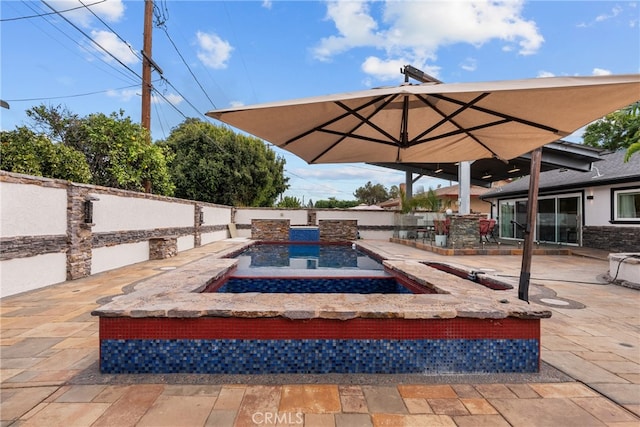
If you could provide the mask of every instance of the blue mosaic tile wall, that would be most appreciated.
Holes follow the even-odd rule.
[[[319,232],[319,228],[290,228],[289,233],[289,240],[294,242],[303,241],[307,241],[312,242],[320,240]]]
[[[216,291],[224,293],[245,293],[249,292],[272,293],[350,293],[369,294],[373,293],[390,294],[412,294],[410,290],[404,287],[393,278],[315,278],[311,279],[301,278],[236,278],[232,277]]]
[[[539,342],[534,339],[424,340],[376,340],[372,339],[354,340],[322,339],[292,340],[172,340],[153,339],[149,340],[110,340],[101,340],[101,372],[106,373],[174,373],[232,374],[335,373],[493,373],[538,372]]]

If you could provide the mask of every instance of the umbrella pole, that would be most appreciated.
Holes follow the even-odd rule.
[[[541,147],[531,152],[530,174],[527,209],[527,213],[522,262],[519,282],[518,295],[519,299],[528,302],[528,293],[531,271],[532,255],[536,223],[538,199],[538,189],[542,151]]]

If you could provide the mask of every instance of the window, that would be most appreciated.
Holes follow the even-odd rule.
[[[580,244],[581,210],[581,194],[576,193],[539,197],[536,224],[536,228],[534,237],[537,241],[553,243]],[[516,223],[525,225],[527,212],[527,200],[505,200],[499,202],[500,238],[511,238],[524,239],[524,231]]]
[[[640,189],[635,189],[613,190],[614,195],[613,199],[614,205],[613,214],[614,212],[614,221],[640,221]]]

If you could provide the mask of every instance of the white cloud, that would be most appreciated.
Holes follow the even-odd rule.
[[[116,98],[122,102],[126,102],[137,96],[141,96],[141,89],[125,89],[123,90],[110,90],[106,92],[107,96],[114,98]]]
[[[221,39],[220,37],[213,33],[206,33],[199,31],[196,33],[198,49],[197,56],[205,66],[215,69],[222,69],[227,67],[227,62],[233,49],[229,42]]]
[[[538,73],[537,77],[539,78],[554,77],[555,77],[555,74],[549,71],[541,70]]]
[[[98,3],[95,0],[84,0],[81,2],[77,0],[51,0],[46,3],[51,5],[55,10],[60,11],[70,10],[68,12],[64,12],[64,16],[73,22],[86,28],[88,28],[96,18],[91,12],[92,11],[102,19],[109,22],[118,22],[124,15],[125,7],[122,0],[108,0]],[[93,6],[92,3],[97,3]],[[74,10],[69,9],[79,8]]]
[[[366,58],[361,67],[364,72],[369,75],[374,77],[379,80],[397,80],[401,69],[406,65],[411,65],[434,77],[438,76],[441,67],[425,64],[420,62],[416,59],[413,60],[409,59],[383,59],[373,56],[371,56]],[[371,86],[371,82],[366,85]]]
[[[436,59],[437,50],[444,46],[463,43],[479,46],[493,40],[501,40],[509,50],[517,47],[519,55],[529,55],[538,51],[544,41],[535,23],[522,17],[523,1],[478,1],[426,2],[422,1],[406,2],[395,1],[375,2],[329,2],[327,8],[327,19],[334,22],[338,34],[321,39],[313,51],[315,57],[320,60],[329,60],[334,56],[354,48],[371,46],[385,52],[374,62],[369,57],[363,66],[378,72],[384,63],[393,66],[403,58],[408,59],[414,64],[425,64]],[[372,12],[373,7],[382,9],[382,16],[377,21]],[[381,72],[379,76],[386,76],[388,72]]]
[[[262,8],[263,7],[267,9],[271,9],[272,7],[272,1],[270,0],[263,0],[262,4]]]
[[[348,50],[352,48],[363,46],[376,46],[383,42],[382,38],[374,33],[377,27],[377,23],[369,14],[369,8],[367,2],[353,1],[346,1],[342,2],[329,2],[327,8],[327,15],[326,19],[333,21],[340,36],[331,36],[322,39],[319,45],[314,50],[315,58],[322,60],[328,60],[334,55]]]
[[[139,63],[139,60],[130,47],[130,46],[121,41],[116,35],[108,31],[97,31],[91,31],[92,39],[105,50],[109,52],[124,64],[131,65]],[[105,53],[106,52],[95,45],[92,42],[90,45],[86,44],[88,50],[95,51],[104,57],[103,59],[108,62],[114,62],[113,58]]]
[[[237,107],[241,107],[245,105],[245,103],[241,101],[235,100],[236,101],[231,101],[229,105],[234,108]]]
[[[598,76],[611,75],[612,73],[610,70],[598,68],[594,68],[592,72],[592,73],[594,76]]]
[[[477,68],[477,61],[473,58],[466,58],[464,62],[460,65],[463,70],[471,72],[476,70]]]
[[[366,58],[361,67],[366,74],[373,76],[379,80],[397,79],[401,68],[409,62],[403,59],[385,60],[370,55],[370,57]]]
[[[180,104],[183,100],[182,96],[172,93],[167,94],[163,94],[164,98],[159,96],[155,93],[152,94],[152,98],[151,100],[153,104],[160,104],[167,103],[167,101],[173,105],[176,106]]]
[[[610,13],[606,13],[604,14],[598,15],[595,19],[596,22],[600,22],[608,20],[614,18],[620,14],[623,10],[620,6],[617,6],[613,7]]]

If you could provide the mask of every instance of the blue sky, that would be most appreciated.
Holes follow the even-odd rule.
[[[163,96],[154,96],[151,116],[153,141],[163,139],[188,116],[215,122],[203,115],[210,109],[351,91],[402,83],[401,66],[408,63],[446,82],[465,82],[557,76],[640,73],[640,5],[635,1],[352,1],[330,2],[302,1],[155,1],[157,10],[153,33],[153,58],[163,71],[164,81],[154,72],[155,87]],[[11,108],[0,110],[2,131],[30,123],[24,111],[39,104],[60,105],[79,115],[101,112],[107,114],[121,109],[136,122],[140,121],[140,84],[144,2],[111,0],[54,1],[38,2],[4,0],[0,2],[1,74],[0,99],[9,102]],[[286,171],[291,187],[285,194],[309,201],[334,197],[340,200],[352,200],[354,190],[370,181],[389,187],[404,182],[404,174],[363,164],[309,165],[291,154],[275,148],[286,160]],[[449,184],[435,179],[421,178],[416,188]],[[64,11],[67,22],[51,10]],[[581,142],[579,132],[568,139]]]

